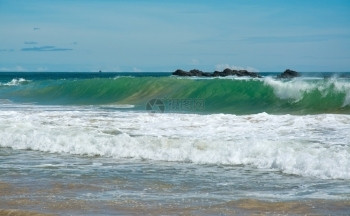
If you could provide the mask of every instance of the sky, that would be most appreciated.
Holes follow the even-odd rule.
[[[258,72],[281,72],[288,68],[302,72],[350,72],[350,0],[344,0],[219,0],[94,0],[0,0],[0,71],[31,71],[92,72],[96,71],[123,72],[171,72],[179,68],[187,70],[195,68],[205,71],[221,70],[228,67],[234,69],[245,69]]]

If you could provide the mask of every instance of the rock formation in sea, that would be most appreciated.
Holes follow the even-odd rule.
[[[292,78],[300,76],[301,75],[297,72],[293,70],[288,69],[284,71],[284,72],[277,76],[279,78]]]
[[[250,72],[246,70],[234,70],[227,68],[221,72],[220,71],[216,71],[212,73],[200,71],[200,70],[195,69],[188,71],[186,71],[179,69],[172,73],[173,75],[182,76],[187,76],[206,77],[219,77],[232,76],[236,76],[243,77],[241,76],[254,77],[261,77],[260,75],[254,72]]]

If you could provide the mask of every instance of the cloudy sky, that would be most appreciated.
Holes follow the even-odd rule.
[[[55,0],[0,0],[0,71],[127,71],[172,71],[178,68],[187,69],[196,68],[209,71],[226,67],[243,68],[251,70],[280,72],[287,68],[303,71],[350,71],[350,0],[297,0],[293,1],[277,0],[173,0]]]

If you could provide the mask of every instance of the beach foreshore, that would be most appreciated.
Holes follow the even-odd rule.
[[[0,209],[0,215],[3,216],[51,216],[54,214],[47,214],[35,212],[29,211],[25,211],[13,209]]]
[[[277,202],[272,202],[249,199],[232,201],[220,204],[213,205],[191,206],[155,206],[140,202],[133,202],[129,200],[129,204],[117,201],[112,201],[104,202],[100,201],[94,202],[82,202],[77,200],[73,200],[62,202],[58,201],[57,203],[48,202],[44,202],[39,205],[34,206],[28,205],[17,205],[14,203],[23,203],[24,200],[13,200],[10,207],[17,206],[17,209],[0,209],[0,215],[5,216],[35,216],[58,215],[94,215],[98,214],[111,215],[119,214],[146,215],[217,215],[221,214],[226,215],[346,215],[350,210],[350,205],[349,201],[327,201],[323,200],[311,201],[299,201]],[[34,209],[36,210],[26,210],[26,208]],[[29,204],[32,201],[27,200]]]
[[[77,198],[72,200],[72,194],[66,197],[61,195],[72,193],[76,190],[85,190],[88,192],[93,192],[90,190],[102,190],[97,185],[94,189],[81,183],[64,185],[52,183],[52,188],[46,188],[40,191],[33,192],[30,188],[20,187],[10,183],[0,182],[0,215],[15,216],[31,216],[54,215],[90,215],[103,214],[107,215],[122,214],[128,214],[139,215],[143,214],[152,215],[214,215],[218,214],[231,215],[344,215],[350,211],[350,200],[315,200],[311,199],[305,200],[277,201],[269,201],[253,199],[242,199],[234,200],[234,195],[232,201],[216,202],[208,201],[203,203],[203,200],[196,205],[190,204],[181,204],[177,203],[161,204],[156,201],[146,201],[141,199],[97,200],[92,200]]]

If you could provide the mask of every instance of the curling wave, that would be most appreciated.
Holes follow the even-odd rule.
[[[323,79],[308,79],[300,78],[292,80],[280,80],[269,77],[261,79],[181,79],[174,77],[119,77],[118,79],[100,78],[102,79],[66,80],[43,80],[30,82],[25,85],[0,87],[0,99],[7,99],[16,102],[28,102],[40,104],[71,105],[93,105],[122,104],[134,105],[134,109],[144,110],[146,102],[155,98],[162,99],[166,98],[181,99],[204,99],[205,107],[201,112],[208,113],[254,114],[264,112],[278,114],[290,113],[291,114],[350,113],[350,80],[337,78]],[[10,83],[21,83],[21,80],[14,80]]]

